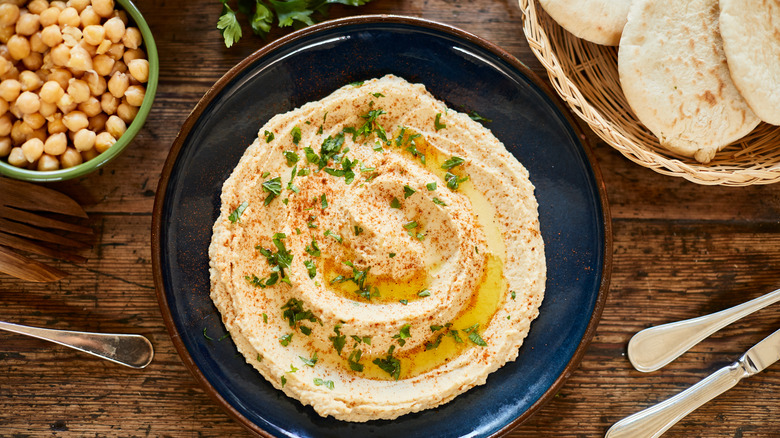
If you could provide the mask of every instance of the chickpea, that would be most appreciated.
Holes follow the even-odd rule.
[[[141,45],[143,40],[142,35],[139,29],[135,27],[127,27],[124,35],[121,40],[123,45],[128,49],[134,50],[138,49]]]
[[[95,132],[104,130],[105,126],[108,117],[105,113],[101,113],[93,117],[89,118],[89,124],[88,129]]]
[[[67,142],[68,140],[66,134],[61,132],[49,136],[44,143],[44,153],[52,155],[59,155],[65,152],[67,148]]]
[[[43,11],[49,7],[47,0],[33,0],[26,6],[31,13],[40,15]]]
[[[33,34],[38,31],[40,24],[40,19],[38,14],[30,13],[25,13],[20,15],[16,23],[15,29],[17,34],[28,36]]]
[[[58,170],[60,165],[59,160],[54,156],[47,154],[43,154],[40,158],[38,162],[37,171],[51,171]]]
[[[87,116],[83,112],[79,111],[71,111],[63,116],[62,120],[65,125],[70,131],[75,132],[81,129],[87,128],[89,123]]]
[[[44,142],[37,138],[29,138],[21,147],[25,157],[30,164],[35,161],[42,155],[44,148]]]
[[[74,8],[80,13],[91,3],[90,0],[68,0],[68,2],[66,3],[68,7],[72,7]]]
[[[116,143],[116,139],[108,132],[105,131],[97,134],[95,144],[95,150],[100,153],[102,153],[109,149],[112,145]]]
[[[91,5],[85,8],[80,14],[81,23],[83,27],[94,25],[100,25],[101,17],[96,13]]]
[[[67,93],[73,98],[74,102],[79,103],[84,102],[91,97],[91,93],[88,85],[85,81],[73,78],[69,80],[69,85],[67,89]]]
[[[101,97],[101,107],[104,113],[111,115],[115,113],[120,101],[119,99],[113,96],[110,92],[105,92]]]
[[[52,6],[40,13],[40,25],[45,28],[53,24],[58,24],[58,20],[60,13],[60,9]]]
[[[14,66],[12,62],[3,57],[0,57],[0,75],[4,75],[10,71]]]
[[[14,79],[7,79],[0,82],[0,98],[2,98],[8,102],[12,102],[16,100],[19,95],[21,91],[21,86],[20,82]]]
[[[47,118],[53,115],[58,109],[56,105],[57,104],[46,102],[42,100],[41,101],[41,105],[39,111],[40,114],[45,118]]]
[[[9,108],[9,104],[4,99],[0,99],[0,116],[4,115],[8,110]]]
[[[67,6],[65,1],[57,0],[55,0],[50,2],[50,6],[58,8],[60,11],[64,10]]]
[[[10,137],[0,137],[0,157],[5,157],[9,155],[13,147]]]
[[[62,27],[67,26],[78,27],[80,24],[80,18],[79,13],[76,9],[71,7],[68,7],[60,12],[58,19],[58,24]]]
[[[82,76],[82,80],[86,82],[89,87],[90,91],[93,96],[100,96],[106,91],[107,85],[105,78],[94,71],[88,71]]]
[[[46,140],[47,136],[46,130],[45,128],[41,128],[39,129],[32,130],[32,131],[28,137],[28,139],[36,138],[43,142]]]
[[[130,124],[135,118],[138,112],[139,108],[135,106],[130,105],[124,102],[117,107],[117,111],[116,115],[127,124]]]
[[[92,0],[92,6],[95,12],[100,16],[104,18],[107,18],[113,15],[114,9],[114,0]]]
[[[106,122],[105,128],[107,132],[117,139],[123,135],[127,128],[126,122],[116,115],[111,115]]]
[[[28,40],[24,36],[18,35],[12,35],[8,40],[7,45],[10,56],[15,60],[20,60],[26,57],[30,54],[31,50],[30,44]]]
[[[40,107],[40,99],[38,95],[34,93],[29,91],[25,91],[19,95],[16,101],[16,105],[19,110],[24,114],[30,114],[34,113],[38,111]]]
[[[100,54],[95,56],[92,60],[93,68],[98,75],[103,76],[108,76],[113,68],[115,62],[114,59],[104,54]]]
[[[28,56],[22,59],[22,62],[27,69],[32,71],[36,71],[42,67],[43,63],[43,54],[35,52],[31,52]]]
[[[63,90],[67,88],[69,79],[73,77],[72,73],[68,70],[63,68],[53,68],[47,76],[46,79],[48,81],[56,81],[60,85]]]
[[[105,34],[106,38],[112,41],[112,43],[119,43],[122,39],[125,33],[126,29],[125,25],[121,19],[117,17],[113,17],[106,21],[103,25],[105,30]]]
[[[105,36],[105,30],[103,26],[97,25],[91,25],[85,27],[83,31],[83,36],[85,41],[93,46],[97,46],[104,40]]]
[[[83,112],[89,117],[93,117],[100,113],[102,109],[100,102],[96,97],[90,96],[88,99],[78,105],[78,110]],[[121,103],[117,110],[118,112],[121,105]]]
[[[64,93],[64,91],[58,82],[53,80],[49,80],[43,84],[39,93],[41,98],[44,102],[51,103],[55,103],[61,98]]]
[[[8,44],[7,43],[11,37],[15,35],[15,26],[11,25],[9,26],[0,26],[0,43],[4,44]]]
[[[63,38],[60,27],[56,24],[51,25],[47,26],[41,31],[41,39],[43,43],[49,47],[54,47],[60,44],[63,40]]]
[[[59,113],[55,113],[49,120],[47,126],[47,130],[49,134],[66,133],[68,130],[62,121],[62,115]]]
[[[21,72],[18,79],[20,83],[21,87],[21,91],[35,91],[43,85],[43,82],[39,76],[34,72],[29,70]]]
[[[117,44],[112,44],[110,48],[105,52],[108,56],[112,57],[114,60],[118,60],[122,59],[124,52],[124,47],[122,44],[116,43]],[[111,40],[107,40],[105,41],[109,41]]]
[[[18,107],[15,101],[9,105],[9,112],[13,117],[17,119],[21,119],[24,115]]]
[[[41,31],[39,31],[30,36],[29,41],[32,53],[33,52],[44,54],[49,48],[44,42],[43,44]]]
[[[131,85],[125,92],[125,96],[128,104],[136,107],[140,107],[143,102],[145,95],[145,87],[138,85]]]
[[[50,51],[51,60],[54,65],[62,67],[66,66],[70,60],[71,54],[70,48],[63,43],[60,44],[52,48]]]
[[[126,65],[123,61],[119,60],[118,61],[117,60],[112,68],[112,70],[109,74],[109,76],[113,76],[116,72],[123,73],[127,73],[128,71],[127,65]],[[137,82],[131,77],[133,76],[128,76],[128,81],[130,81]]]
[[[57,102],[57,106],[63,114],[67,114],[74,110],[77,106],[77,104],[72,97],[68,94],[64,94]]]
[[[96,50],[97,55],[98,54],[104,54],[108,52],[111,48],[112,44],[110,40],[103,40],[98,46]]]
[[[13,123],[9,114],[5,114],[0,117],[0,137],[5,137],[10,135],[13,127]]]
[[[75,133],[73,140],[74,146],[78,151],[83,152],[92,149],[95,145],[96,138],[97,134],[95,132],[88,129],[82,129]]]
[[[18,6],[13,4],[0,4],[0,26],[9,26],[15,24],[20,15],[20,11]]]
[[[94,147],[88,150],[80,152],[84,161],[88,161],[93,159],[99,155],[99,154],[95,149]]]
[[[69,168],[81,164],[83,160],[80,153],[74,148],[69,147],[60,157],[60,163],[63,168]]]
[[[84,40],[82,39],[79,43],[78,45],[82,48],[88,53],[90,57],[94,57],[97,53],[96,52],[97,47],[88,43]]]
[[[8,163],[14,166],[19,167],[25,167],[28,163],[21,148],[22,147],[13,147],[8,157]]]
[[[109,92],[116,98],[120,98],[124,96],[125,91],[129,88],[129,79],[125,73],[117,72],[112,75],[107,84]]]
[[[123,61],[128,65],[132,60],[139,59],[145,59],[146,55],[143,50],[139,49],[131,49],[125,51],[123,55]]]
[[[45,117],[39,113],[34,113],[30,114],[25,114],[23,117],[23,121],[31,127],[36,130],[42,127],[46,122]]]
[[[29,126],[25,125],[23,121],[19,120],[13,123],[10,133],[11,138],[15,146],[21,146],[24,142],[28,140],[33,130]]]
[[[78,44],[82,40],[83,36],[81,29],[77,27],[67,26],[63,26],[62,31],[63,41],[65,45],[72,48]]]
[[[74,70],[79,71],[93,70],[92,58],[85,48],[78,46],[74,46],[70,51],[70,58],[67,64],[68,67]]]

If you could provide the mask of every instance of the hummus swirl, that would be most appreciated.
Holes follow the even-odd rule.
[[[210,248],[211,296],[240,352],[272,385],[324,415],[347,421],[387,419],[440,405],[486,380],[488,374],[515,358],[543,299],[546,270],[536,202],[526,170],[485,127],[436,100],[421,86],[391,75],[341,88],[325,98],[272,118],[263,126],[223,187],[221,213],[214,226]]]

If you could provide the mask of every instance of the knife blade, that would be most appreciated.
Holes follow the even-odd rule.
[[[671,398],[644,410],[623,419],[614,424],[606,433],[605,438],[620,438],[624,437],[639,438],[657,438],[687,415],[704,404],[736,385],[743,378],[752,376],[765,369],[780,359],[780,330],[777,330],[752,347],[743,354],[738,361],[717,371],[695,385]]]

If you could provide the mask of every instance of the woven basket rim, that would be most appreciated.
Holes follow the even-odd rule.
[[[631,161],[665,175],[680,177],[692,182],[705,185],[742,186],[780,182],[780,150],[771,156],[762,155],[757,148],[780,147],[780,128],[762,122],[752,133],[721,150],[711,164],[702,164],[664,149],[657,140],[635,117],[627,104],[622,109],[626,120],[629,114],[633,119],[618,123],[606,116],[606,107],[589,99],[588,90],[579,86],[576,81],[587,81],[581,75],[581,70],[575,70],[583,64],[570,59],[567,54],[556,51],[556,45],[566,45],[574,50],[575,55],[587,57],[588,51],[577,51],[582,46],[607,53],[614,49],[580,40],[564,30],[547,15],[536,0],[517,0],[523,15],[523,31],[531,50],[546,70],[553,87],[574,113],[588,125],[596,135]],[[552,41],[545,25],[554,26],[553,30],[563,35],[561,41]],[[607,56],[598,59],[586,58],[589,65],[604,65]],[[605,84],[593,83],[594,88],[603,87]]]

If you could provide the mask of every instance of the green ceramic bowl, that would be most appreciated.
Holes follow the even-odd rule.
[[[54,171],[39,171],[15,167],[7,163],[4,159],[0,159],[0,174],[22,180],[36,182],[49,182],[67,180],[85,175],[99,168],[117,157],[131,142],[143,125],[151,109],[156,92],[159,75],[159,62],[157,50],[153,36],[141,13],[130,0],[115,0],[118,6],[127,12],[129,20],[137,26],[143,37],[143,44],[149,63],[149,77],[146,87],[145,97],[135,119],[128,127],[125,133],[107,150],[93,159],[73,167]]]

